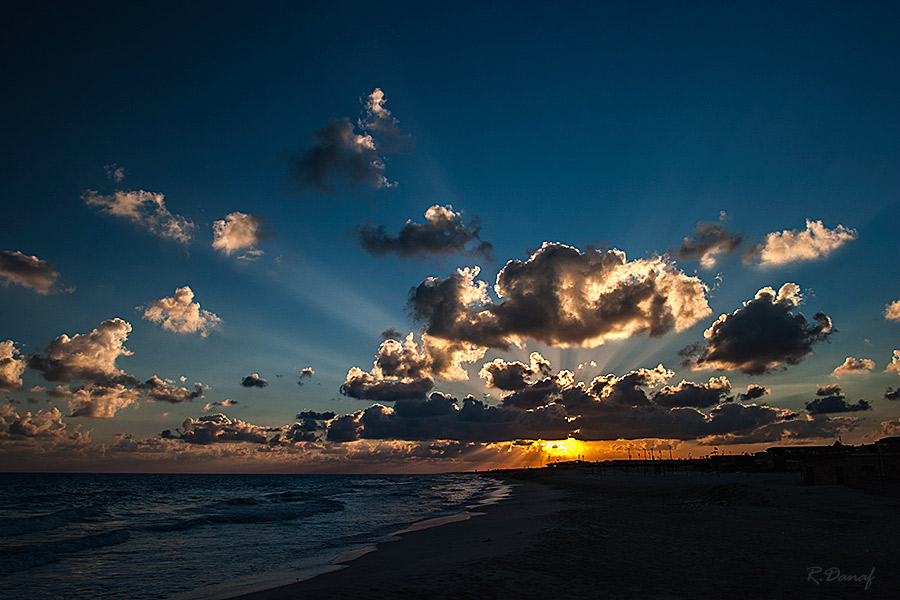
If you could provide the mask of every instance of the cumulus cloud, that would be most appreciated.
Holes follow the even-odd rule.
[[[154,323],[161,325],[163,329],[176,333],[187,334],[199,333],[203,337],[207,337],[209,333],[220,325],[221,319],[210,311],[201,309],[199,302],[193,302],[194,293],[188,285],[175,290],[173,297],[167,297],[151,301],[144,307],[137,307],[138,310],[143,310],[143,318]]]
[[[685,237],[677,253],[678,258],[682,260],[698,260],[703,268],[708,269],[715,267],[722,255],[732,255],[743,241],[744,233],[731,233],[720,223],[699,222],[693,232]]]
[[[731,390],[731,384],[726,377],[713,377],[706,383],[699,384],[682,380],[677,386],[664,386],[653,398],[654,402],[662,406],[671,407],[688,407],[705,408],[717,405],[724,400],[726,396]]]
[[[251,387],[262,388],[268,386],[269,383],[268,380],[261,378],[257,373],[253,373],[253,374],[246,376],[242,379],[241,384],[244,387]]]
[[[393,340],[385,340],[379,347],[377,356],[371,371],[366,372],[358,367],[351,367],[341,388],[341,393],[354,398],[382,401],[389,401],[410,398],[423,398],[434,385],[434,379],[432,375],[433,362],[427,350],[415,341],[413,334],[409,334],[404,342]]]
[[[375,256],[394,254],[404,257],[429,255],[436,256],[467,252],[473,255],[479,255],[489,259],[493,246],[488,242],[480,240],[480,222],[476,216],[468,224],[463,220],[461,212],[454,212],[452,206],[432,205],[425,213],[426,223],[416,223],[409,219],[397,234],[389,234],[384,225],[375,226],[367,225],[357,229],[354,233],[365,250]]]
[[[0,391],[12,391],[20,388],[23,384],[21,377],[26,365],[26,361],[22,358],[13,341],[8,340],[0,342]]]
[[[51,294],[59,291],[56,285],[60,275],[54,268],[52,263],[39,259],[35,256],[29,256],[17,251],[0,251],[0,280],[5,288],[12,284],[17,285],[31,289],[40,294],[45,295]]]
[[[210,415],[202,416],[197,419],[188,418],[183,422],[180,433],[173,434],[170,430],[163,431],[161,437],[169,439],[179,439],[192,444],[209,444],[231,442],[248,442],[262,444],[268,442],[268,434],[281,431],[280,428],[262,427],[236,419],[232,419],[221,413]]]
[[[679,353],[686,358],[684,365],[696,369],[738,370],[751,375],[758,375],[785,365],[795,365],[813,352],[812,344],[826,339],[835,331],[830,318],[821,312],[814,315],[815,324],[809,323],[802,314],[791,312],[801,301],[799,286],[793,283],[785,283],[777,293],[770,287],[761,288],[753,300],[745,302],[743,307],[730,314],[722,314],[704,334],[705,345],[695,344],[684,349]]]
[[[513,391],[523,389],[537,377],[545,378],[549,376],[551,371],[550,363],[536,352],[530,354],[530,364],[526,365],[518,361],[508,362],[498,358],[489,363],[485,363],[478,376],[486,380],[485,386],[507,391]]]
[[[900,374],[900,350],[893,350],[893,353],[891,361],[886,368],[884,372],[895,372]]]
[[[900,399],[900,386],[896,390],[891,387],[887,387],[882,398],[890,400],[896,400]]]
[[[863,399],[854,404],[848,403],[844,394],[837,385],[828,385],[826,386],[818,386],[815,399],[806,403],[806,409],[812,415],[864,411],[871,409],[871,405]]]
[[[165,402],[175,404],[203,397],[205,389],[201,383],[195,383],[192,390],[177,386],[172,380],[164,380],[154,375],[141,386],[142,391],[145,391],[152,401]]]
[[[900,321],[900,299],[885,306],[884,317],[889,320]]]
[[[656,387],[661,385],[675,374],[660,364],[654,369],[641,368],[630,372],[622,376],[611,374],[596,377],[591,383],[588,389],[594,400],[612,405],[629,406],[641,406],[649,404],[650,400],[644,388]],[[564,403],[573,407],[571,400],[564,398]]]
[[[875,362],[870,359],[859,359],[852,357],[847,357],[843,363],[834,369],[832,375],[836,377],[841,377],[846,375],[870,373],[875,367]]]
[[[252,260],[261,256],[263,252],[255,248],[259,243],[271,237],[272,231],[266,224],[266,216],[234,212],[227,215],[224,220],[218,220],[214,222],[213,227],[214,238],[212,244],[213,248],[229,256],[236,253],[244,252],[238,259]]]
[[[762,386],[754,384],[749,384],[746,392],[738,394],[738,401],[744,402],[760,398],[771,393],[771,390]]]
[[[81,197],[88,206],[99,207],[101,211],[113,216],[130,221],[148,232],[161,238],[185,244],[190,243],[195,224],[184,217],[170,212],[164,203],[164,194],[140,190],[128,191],[117,191],[109,195],[103,195],[94,190],[87,190]]]
[[[105,418],[103,419],[113,418],[118,410],[137,404],[141,392],[135,389],[125,387],[121,384],[109,385],[87,384],[72,392],[68,392],[59,388],[57,390],[64,393],[69,403],[72,417]]]
[[[206,403],[202,409],[201,408],[201,413],[206,413],[210,412],[214,409],[221,407],[227,407],[234,406],[239,404],[239,402],[234,400],[226,399],[220,402],[214,402]]]
[[[310,379],[316,373],[311,367],[305,367],[300,370],[297,383],[300,387],[304,385],[304,379]]]
[[[303,152],[290,156],[290,174],[301,190],[314,189],[326,192],[334,192],[336,183],[344,183],[354,186],[365,186],[375,189],[397,186],[396,182],[392,182],[384,176],[386,154],[399,152],[410,142],[409,138],[400,132],[397,121],[385,106],[385,99],[381,90],[377,88],[363,101],[365,113],[355,125],[347,118],[333,121],[315,132],[315,145]]]
[[[118,368],[115,363],[118,357],[133,354],[123,346],[132,328],[130,324],[119,318],[114,318],[103,322],[89,334],[77,334],[72,337],[62,334],[48,344],[43,353],[36,353],[28,357],[28,366],[39,372],[49,381],[69,382],[80,379],[100,383],[105,382],[136,383],[135,379]]]
[[[296,418],[300,420],[306,420],[308,419],[322,421],[327,421],[335,418],[336,414],[332,411],[319,412],[315,411],[308,410],[298,413]]]
[[[480,271],[477,267],[461,269],[447,279],[429,278],[410,291],[409,307],[414,317],[425,324],[426,334],[434,338],[500,349],[532,339],[549,345],[595,347],[610,339],[621,339],[640,334],[660,336],[672,330],[681,331],[711,313],[706,298],[707,287],[697,278],[687,276],[662,257],[627,261],[624,253],[617,250],[582,252],[572,247],[556,243],[546,243],[526,261],[512,260],[499,272],[494,290],[501,300],[497,302],[490,300],[487,283],[475,279]]]
[[[7,403],[0,403],[0,439],[45,438],[58,438],[65,435],[66,425],[59,410],[55,408],[44,411],[38,411],[33,414],[29,412],[21,416]]]
[[[762,241],[747,252],[744,257],[745,263],[755,263],[763,267],[777,266],[794,262],[817,260],[826,258],[834,251],[848,242],[858,238],[857,231],[840,225],[831,230],[825,227],[821,221],[806,219],[806,230],[787,230],[769,233]]]

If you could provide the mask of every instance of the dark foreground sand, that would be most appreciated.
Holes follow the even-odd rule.
[[[473,599],[572,598],[653,599],[736,598],[754,599],[805,598],[900,598],[900,502],[896,494],[868,493],[841,486],[803,487],[797,475],[642,475],[594,476],[584,473],[553,473],[532,471],[509,477],[517,485],[512,496],[469,520],[404,534],[401,541],[379,545],[378,550],[350,562],[348,567],[288,586],[241,596],[241,600],[402,598]],[[841,576],[870,576],[870,583],[837,579]]]

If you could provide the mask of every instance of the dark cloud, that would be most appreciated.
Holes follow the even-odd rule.
[[[5,288],[12,284],[17,285],[31,289],[40,294],[45,295],[60,291],[55,286],[61,274],[55,271],[53,263],[39,259],[35,256],[29,256],[17,251],[0,251],[0,282]]]
[[[183,422],[180,434],[173,434],[168,429],[161,433],[162,438],[179,439],[185,442],[195,444],[207,444],[231,442],[247,442],[265,444],[268,440],[267,434],[281,432],[280,428],[261,427],[236,419],[232,419],[221,413],[210,415],[202,416],[197,419],[188,418]]]
[[[341,393],[352,398],[387,401],[422,398],[434,387],[434,380],[432,376],[432,360],[425,348],[416,343],[411,333],[403,343],[393,340],[386,340],[380,346],[371,372],[362,371],[359,367],[351,367],[341,388]]]
[[[672,407],[688,407],[705,408],[717,405],[722,402],[731,390],[731,385],[727,378],[723,377],[715,378],[704,384],[683,381],[676,386],[665,386],[653,397],[653,401],[661,406]]]
[[[512,344],[529,339],[556,346],[596,346],[608,339],[627,338],[641,333],[659,337],[671,330],[683,330],[710,313],[705,294],[708,289],[699,279],[687,276],[662,257],[627,262],[623,252],[591,250],[583,253],[575,248],[557,243],[546,243],[526,261],[512,260],[499,272],[494,289],[501,301],[490,300],[487,283],[475,279],[479,268],[461,269],[447,279],[429,278],[410,291],[408,306],[416,320],[423,322],[427,336],[490,348],[507,349]]]
[[[325,421],[330,420],[335,418],[336,414],[332,411],[320,412],[312,411],[306,410],[308,411],[303,411],[297,414],[296,418],[300,420],[304,420],[308,419]]]
[[[489,363],[485,363],[479,373],[480,377],[486,380],[485,386],[507,391],[513,391],[522,389],[528,386],[535,377],[547,378],[551,372],[550,363],[536,352],[530,354],[530,364],[526,365],[518,361],[508,362],[498,358]]]
[[[397,121],[384,106],[385,101],[381,90],[377,88],[364,100],[365,116],[357,121],[356,127],[348,118],[335,120],[315,132],[315,143],[311,148],[290,157],[290,175],[301,191],[311,189],[326,192],[334,192],[336,183],[343,183],[353,186],[364,186],[376,189],[396,186],[384,176],[385,167],[384,156],[389,153],[398,153],[411,143],[411,139],[400,132]]]
[[[791,312],[800,302],[799,286],[787,282],[777,293],[770,287],[762,288],[752,300],[745,302],[742,308],[731,314],[722,315],[711,327],[704,332],[705,345],[696,344],[681,351],[680,355],[688,357],[683,364],[695,369],[737,370],[752,375],[758,375],[785,365],[794,365],[813,352],[812,344],[826,339],[835,331],[830,318],[822,313],[815,313],[814,318],[815,324],[809,323],[801,313],[795,314]]]
[[[842,393],[839,386],[833,384],[825,386],[818,386],[815,399],[806,403],[806,409],[812,415],[849,412],[865,411],[871,409],[871,405],[865,400],[860,400],[854,404],[848,403],[844,393]]]
[[[896,390],[891,387],[887,387],[882,398],[890,400],[896,400],[900,399],[900,386]]]
[[[462,212],[454,212],[452,206],[433,205],[425,213],[426,222],[422,224],[408,221],[397,234],[389,234],[384,225],[375,226],[367,225],[356,229],[354,233],[363,248],[372,255],[379,256],[394,254],[404,257],[422,256],[427,255],[438,256],[464,252],[491,260],[492,245],[488,242],[480,240],[480,222],[476,216],[469,223],[463,222]]]
[[[731,255],[743,243],[744,233],[730,233],[721,223],[700,222],[692,233],[685,237],[677,253],[678,258],[682,260],[698,260],[703,268],[712,269],[723,254]]]
[[[380,336],[383,340],[386,339],[400,339],[404,337],[404,334],[399,331],[395,328],[391,327],[381,332]]]
[[[738,400],[743,402],[760,398],[771,393],[769,389],[759,385],[753,384],[748,384],[747,392],[738,394]]]
[[[778,442],[787,443],[794,443],[812,439],[832,439],[849,430],[856,428],[860,422],[858,418],[842,417],[830,417],[823,415],[810,416],[805,418],[801,416],[785,420],[781,420],[744,431],[721,434],[702,438],[699,442],[711,446],[716,445],[766,443]]]
[[[653,387],[663,384],[667,379],[674,375],[672,371],[665,369],[661,364],[653,369],[640,368],[620,377],[610,374],[596,377],[589,386],[588,391],[596,400],[607,404],[623,406],[642,406],[650,404],[650,400],[644,388]]]
[[[254,373],[253,374],[246,376],[242,379],[241,384],[244,387],[251,387],[262,388],[268,386],[269,382],[262,378],[260,378],[258,374]]]
[[[301,369],[298,375],[298,379],[297,383],[300,387],[304,385],[304,379],[308,379],[312,377],[316,372],[310,367],[306,367]]]
[[[189,390],[183,387],[178,387],[171,381],[161,379],[155,375],[148,380],[141,387],[153,401],[170,403],[175,404],[203,397],[204,387],[201,383],[194,383],[194,390]]]

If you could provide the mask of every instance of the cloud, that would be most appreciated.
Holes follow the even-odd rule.
[[[28,288],[42,295],[54,294],[60,290],[55,287],[60,275],[54,268],[52,263],[39,259],[35,256],[28,256],[18,251],[0,251],[0,280],[5,288],[12,284]]]
[[[202,409],[201,408],[201,413],[206,413],[210,412],[214,409],[220,407],[227,407],[234,406],[239,404],[239,402],[234,400],[226,399],[220,402],[214,402],[206,403]]]
[[[172,380],[164,380],[154,375],[141,386],[141,390],[145,392],[153,401],[170,403],[175,404],[203,397],[205,389],[201,383],[194,383],[194,390],[189,390],[183,387],[176,386]]]
[[[762,267],[778,266],[789,263],[822,259],[826,258],[834,251],[848,242],[858,238],[858,231],[839,225],[833,230],[826,229],[821,221],[806,219],[806,229],[802,231],[790,230],[769,233],[762,241],[747,252],[744,257],[745,263],[756,263]]]
[[[720,434],[709,436],[700,440],[702,444],[711,446],[716,445],[764,443],[780,442],[789,444],[805,441],[811,439],[833,439],[846,432],[859,426],[860,420],[854,417],[830,417],[826,415],[800,415],[795,417],[776,421],[743,431]]]
[[[127,388],[121,384],[109,385],[88,384],[65,394],[69,403],[72,417],[105,418],[113,418],[118,410],[137,404],[141,392],[135,389]],[[57,391],[66,392],[57,387]]]
[[[678,386],[667,386],[663,388],[653,397],[653,401],[661,406],[672,407],[688,407],[705,408],[718,405],[731,390],[731,385],[728,379],[724,377],[714,377],[704,384],[699,384],[683,380]]]
[[[610,374],[596,377],[591,383],[588,389],[594,400],[614,405],[627,406],[641,406],[650,404],[650,399],[643,388],[659,386],[675,374],[660,364],[654,369],[639,368],[620,377]],[[567,406],[571,406],[571,402],[564,397],[563,401]]]
[[[333,192],[337,182],[377,189],[393,187],[397,185],[386,178],[384,156],[389,153],[397,153],[410,143],[410,139],[400,132],[397,121],[385,107],[384,94],[378,87],[364,101],[365,115],[357,121],[356,128],[348,118],[333,121],[315,132],[315,145],[303,152],[293,154],[290,158],[290,175],[302,190],[313,189],[325,192]]]
[[[812,415],[864,411],[871,409],[871,405],[863,399],[854,404],[847,403],[845,396],[837,385],[828,385],[826,386],[818,386],[815,399],[806,403],[806,409]]]
[[[429,278],[410,291],[408,306],[416,319],[425,323],[425,332],[429,337],[499,349],[531,339],[550,345],[594,347],[610,339],[621,339],[641,334],[658,337],[672,330],[681,331],[711,313],[706,298],[707,287],[698,278],[686,276],[661,256],[628,262],[623,252],[590,250],[583,253],[575,248],[557,243],[546,243],[526,261],[512,260],[498,273],[494,290],[501,300],[495,303],[489,297],[487,283],[475,279],[479,272],[478,267],[461,269],[447,279]]]
[[[62,334],[48,344],[44,352],[28,356],[28,367],[40,372],[46,380],[67,382],[78,380],[84,380],[97,383],[136,383],[135,378],[118,369],[115,362],[118,357],[133,355],[123,346],[132,329],[131,325],[119,318],[104,321],[88,334],[77,334],[72,337]]]
[[[900,399],[900,386],[896,390],[891,387],[887,387],[883,396],[884,399],[892,400],[896,400]]]
[[[403,343],[393,340],[385,340],[379,347],[377,356],[371,371],[366,372],[358,367],[351,367],[341,388],[341,393],[352,398],[386,401],[414,398],[423,398],[434,385],[434,379],[432,375],[433,362],[425,347],[416,343],[413,334],[409,334]]]
[[[257,373],[253,373],[253,374],[246,376],[242,379],[241,384],[244,387],[251,387],[262,388],[268,386],[269,382],[267,380],[260,378]]]
[[[186,244],[190,242],[195,225],[193,222],[179,215],[171,213],[166,207],[163,194],[141,190],[129,191],[117,191],[109,195],[102,195],[93,190],[86,190],[81,198],[89,206],[99,207],[101,211],[113,216],[128,220],[150,233],[164,239]]]
[[[185,442],[193,444],[209,444],[231,442],[247,442],[263,444],[268,441],[267,433],[280,432],[279,428],[264,427],[255,425],[236,419],[232,419],[221,413],[210,415],[202,416],[197,419],[188,418],[183,422],[180,434],[173,434],[168,430],[163,431],[161,437],[168,439],[180,439]]]
[[[877,438],[891,437],[900,436],[900,419],[894,420],[882,421],[880,424],[880,429],[876,434]]]
[[[476,216],[468,224],[463,221],[461,212],[454,212],[452,206],[432,205],[425,213],[426,222],[422,224],[408,220],[397,234],[388,234],[384,225],[377,226],[367,225],[355,230],[354,234],[359,240],[363,248],[372,255],[379,256],[394,254],[404,257],[429,255],[436,256],[467,252],[473,255],[484,257],[489,260],[493,246],[488,242],[480,241],[480,222]]]
[[[771,393],[771,390],[762,386],[754,384],[748,384],[747,392],[738,394],[738,401],[743,402],[760,398]]]
[[[761,288],[753,300],[745,302],[743,307],[730,314],[722,314],[704,334],[706,345],[696,344],[684,349],[679,353],[687,358],[683,364],[695,369],[737,370],[752,375],[758,375],[785,365],[794,365],[813,352],[812,347],[814,343],[827,339],[835,331],[830,318],[822,313],[816,313],[814,317],[815,325],[809,323],[801,313],[795,314],[791,312],[800,302],[800,288],[795,283],[785,283],[777,293],[770,287]]]
[[[273,232],[266,224],[266,216],[234,212],[227,215],[224,220],[218,220],[213,223],[213,238],[212,247],[228,256],[238,252],[248,251],[238,258],[251,261],[264,253],[256,248],[258,244],[272,236]]]
[[[220,325],[221,319],[212,312],[201,309],[199,302],[192,302],[195,294],[189,286],[176,289],[173,297],[167,297],[151,301],[144,307],[137,307],[137,310],[143,310],[142,318],[162,326],[163,330],[184,334],[198,333],[203,337],[207,337],[209,333]]]
[[[832,375],[836,377],[840,377],[853,374],[863,374],[868,373],[875,368],[875,362],[870,359],[859,359],[851,357],[847,357],[843,363],[834,369]]]
[[[489,363],[485,363],[478,376],[486,380],[485,386],[507,391],[513,391],[522,389],[529,385],[535,377],[548,377],[551,371],[549,362],[536,352],[530,354],[530,365],[527,366],[519,361],[507,362],[499,358]]]
[[[21,377],[26,365],[26,361],[22,358],[13,341],[8,340],[0,342],[0,391],[12,391],[21,388],[23,384]]]
[[[891,362],[886,366],[885,372],[890,372],[892,371],[900,374],[900,350],[894,349]]]
[[[305,367],[300,370],[297,383],[300,387],[304,385],[304,379],[309,379],[316,373],[311,367]]]
[[[884,317],[889,320],[900,321],[900,299],[885,306]]]
[[[107,178],[117,183],[121,183],[125,179],[126,175],[125,169],[113,163],[114,164],[105,165],[103,166]]]
[[[722,255],[734,253],[743,241],[744,233],[731,233],[720,223],[699,222],[693,232],[685,237],[677,253],[679,260],[698,260],[703,268],[710,269],[716,265]]]
[[[319,412],[309,410],[298,413],[296,418],[300,420],[305,420],[309,419],[316,420],[327,421],[335,418],[336,414],[332,411]]]
[[[21,416],[7,403],[0,403],[0,439],[45,438],[60,438],[66,434],[66,425],[59,410],[55,408],[44,411],[38,411],[33,414],[29,412]]]

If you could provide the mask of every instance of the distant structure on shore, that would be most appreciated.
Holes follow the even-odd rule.
[[[580,469],[598,475],[619,473],[668,474],[699,472],[732,473],[800,473],[803,485],[818,485],[837,484],[855,487],[900,487],[900,436],[881,438],[873,444],[845,445],[838,441],[831,445],[813,446],[774,446],[759,452],[730,455],[716,454],[700,458],[676,459],[622,459],[599,461],[572,460],[547,463],[545,468],[551,470]]]

